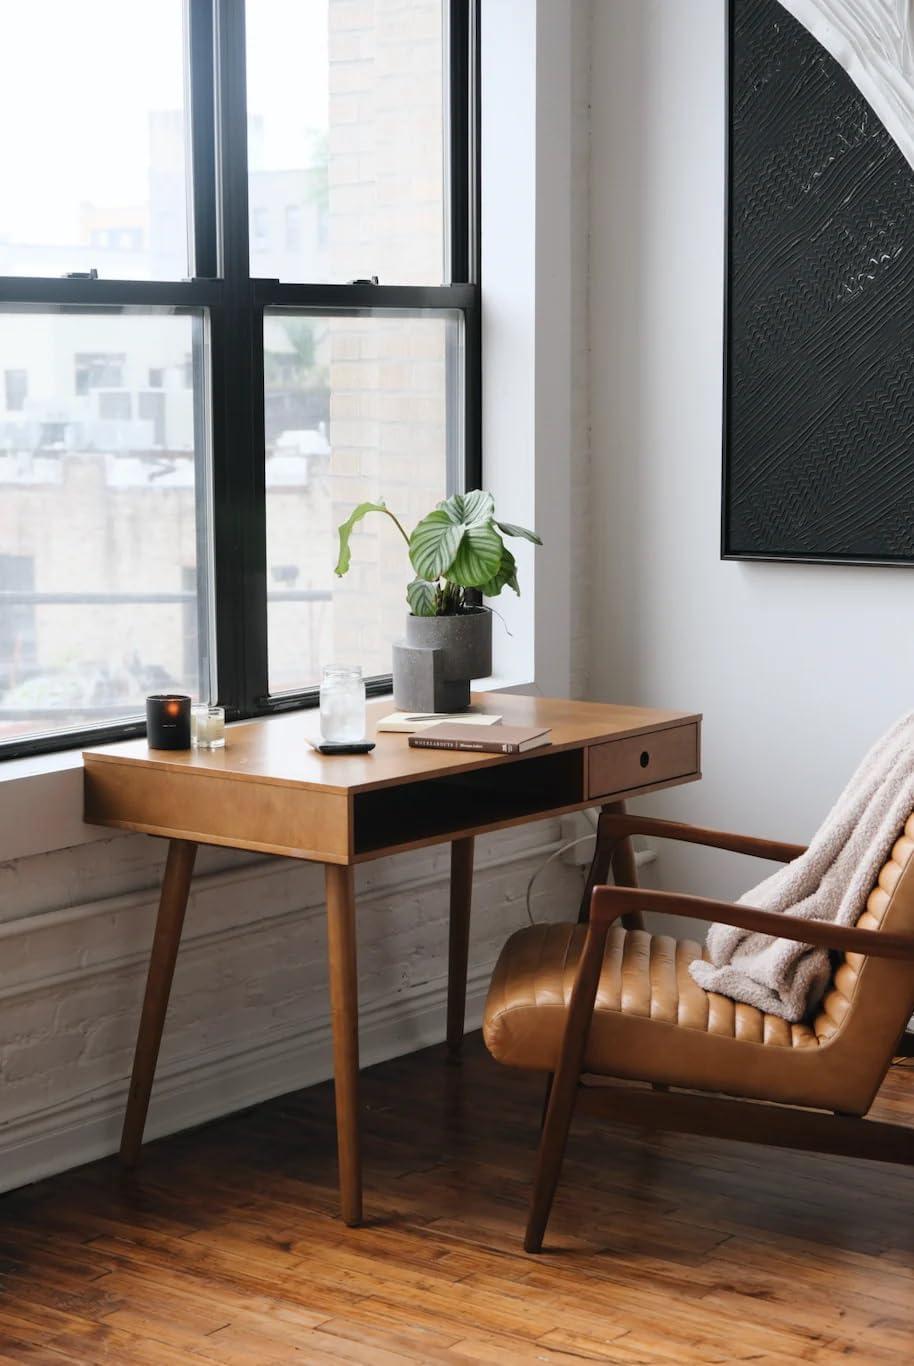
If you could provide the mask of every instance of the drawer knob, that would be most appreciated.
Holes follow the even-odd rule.
[[[645,768],[649,765],[650,759],[650,755],[648,751],[643,751],[640,756],[640,767]]]

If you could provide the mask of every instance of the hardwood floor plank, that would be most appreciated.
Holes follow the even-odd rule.
[[[914,1357],[914,1173],[901,1169],[586,1123],[574,1127],[545,1253],[530,1258],[520,1250],[541,1106],[541,1079],[500,1069],[470,1036],[460,1069],[445,1066],[441,1047],[368,1069],[363,1077],[366,1225],[347,1230],[338,1218],[332,1088],[324,1084],[145,1147],[141,1166],[126,1180],[109,1159],[0,1198],[0,1363],[150,1366],[347,1362],[386,1366],[469,1362],[577,1366],[583,1361],[653,1366],[739,1361],[761,1366],[909,1363]],[[914,1124],[914,1069],[889,1074],[876,1111]]]

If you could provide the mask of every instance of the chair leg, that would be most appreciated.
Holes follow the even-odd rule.
[[[586,1043],[591,1023],[607,938],[607,923],[599,917],[589,923],[575,978],[557,1064],[550,1088],[547,1108],[538,1150],[533,1191],[524,1244],[526,1252],[540,1252],[560,1172],[584,1060]]]
[[[550,1092],[537,1155],[534,1184],[523,1248],[529,1253],[540,1253],[561,1170],[577,1092],[577,1077],[563,1078],[559,1074],[550,1082]]]
[[[540,1133],[545,1125],[554,1079],[554,1073],[550,1072],[547,1076],[540,1123]]]

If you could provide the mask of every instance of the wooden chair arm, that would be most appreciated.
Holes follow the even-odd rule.
[[[600,817],[602,829],[620,838],[634,834],[643,834],[717,848],[782,862],[790,862],[805,852],[806,846],[710,829],[645,816],[604,812]]]
[[[914,934],[896,934],[838,925],[819,920],[810,920],[699,896],[637,888],[598,886],[594,890],[591,902],[591,923],[606,928],[623,915],[646,909],[662,913],[707,920],[802,943],[841,951],[914,962]]]

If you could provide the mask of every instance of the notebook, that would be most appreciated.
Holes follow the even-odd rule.
[[[376,728],[378,732],[390,732],[409,733],[445,722],[461,725],[490,726],[498,723],[502,720],[501,715],[471,711],[451,714],[445,713],[395,712],[383,718],[378,723]]]

